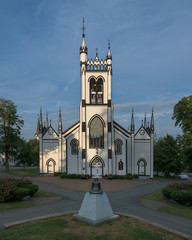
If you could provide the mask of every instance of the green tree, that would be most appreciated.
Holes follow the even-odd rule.
[[[159,138],[158,141],[155,142],[154,147],[154,168],[157,172],[159,171],[163,172],[166,176],[168,176],[170,172],[179,173],[182,169],[183,165],[182,164],[180,153],[180,145],[178,139],[179,138],[174,138],[174,137],[168,134],[166,135],[168,136],[161,138]]]
[[[176,120],[175,121],[175,126],[179,126],[182,130],[183,131],[183,135],[181,141],[182,148],[181,148],[186,167],[190,169],[191,172],[192,170],[192,95],[188,95],[190,96],[184,97],[174,106],[174,107],[172,119]]]
[[[20,140],[19,149],[19,155],[18,153],[17,158],[19,162],[20,163],[24,166],[24,167],[34,165],[38,166],[39,162],[39,141],[36,139],[32,139],[28,141],[27,141],[23,139]]]
[[[20,139],[20,132],[24,122],[17,114],[17,108],[15,104],[11,100],[3,99],[5,98],[0,98],[0,152],[5,153],[6,166],[6,170],[9,170],[9,156],[11,155],[15,156],[17,151],[16,150],[18,147],[18,142]]]

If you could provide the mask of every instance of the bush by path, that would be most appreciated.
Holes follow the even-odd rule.
[[[3,178],[1,178],[0,181],[0,203],[2,203],[10,201],[19,201],[23,199],[25,197],[29,195],[32,196],[38,191],[38,186],[34,184],[32,184],[32,181],[25,179],[4,178]]]
[[[163,195],[168,199],[171,199],[175,201],[180,204],[187,206],[192,206],[192,182],[184,182],[180,183],[172,183],[167,185],[167,187],[163,188],[162,191]]]

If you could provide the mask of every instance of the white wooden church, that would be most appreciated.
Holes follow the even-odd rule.
[[[140,128],[135,132],[134,117],[134,113],[132,110],[130,131],[125,129],[113,120],[112,82],[112,57],[109,42],[106,60],[99,59],[97,51],[94,61],[87,58],[87,47],[85,42],[84,21],[83,26],[82,43],[80,47],[80,62],[81,90],[80,113],[80,120],[64,131],[62,128],[62,121],[61,110],[59,110],[59,114],[58,133],[52,126],[48,124],[48,113],[46,116],[46,123],[44,127],[43,123],[42,114],[42,108],[40,111],[40,118],[38,122],[36,137],[39,139],[40,149],[40,174],[52,174],[55,172],[65,172],[69,174],[75,173],[80,174],[89,174],[92,178],[101,177],[107,174],[115,174],[119,175],[134,174],[138,174],[145,178],[153,178],[153,156],[154,134],[154,118],[152,109],[150,126],[147,126],[146,114]]]

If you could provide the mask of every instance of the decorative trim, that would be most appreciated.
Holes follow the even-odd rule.
[[[86,123],[84,122],[82,122],[82,132],[86,132]]]
[[[111,126],[112,128],[111,123],[111,122],[108,122],[108,133],[111,132]]]
[[[118,128],[115,126],[113,127],[118,130],[120,132],[125,136],[129,138],[130,138],[130,136],[126,134]]]
[[[82,107],[85,107],[86,103],[85,104],[85,100],[82,100]]]
[[[89,128],[92,121],[95,117],[98,117],[101,121],[104,127],[105,127],[105,122],[101,116],[97,114],[93,115],[90,119],[88,123],[88,126]]]
[[[78,126],[75,128],[70,132],[64,136],[65,138],[78,128],[80,127]]]
[[[112,159],[112,149],[108,149],[108,159]]]
[[[86,149],[82,149],[82,159],[85,159],[86,157]]]
[[[108,100],[108,107],[111,107],[111,100]]]
[[[62,134],[64,134],[76,125],[80,122],[80,120],[78,121],[70,127],[63,132]]]

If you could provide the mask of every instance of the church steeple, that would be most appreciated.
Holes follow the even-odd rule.
[[[111,59],[112,61],[112,57],[110,47],[110,39],[108,42],[108,46],[107,59]]]
[[[59,133],[62,133],[62,122],[61,111],[61,107],[59,110],[59,117],[58,130]]]
[[[144,123],[144,128],[147,129],[147,122],[146,118],[146,114],[145,112]]]
[[[82,39],[82,43],[80,47],[80,61],[83,63],[87,61],[87,47],[85,43],[85,30],[84,23],[85,21],[83,17],[83,23],[82,32],[83,30]]]
[[[46,128],[48,128],[48,111],[46,114]]]
[[[153,107],[152,109],[151,121],[150,128],[150,132],[153,133],[154,133],[154,116],[153,111],[154,113]]]
[[[131,123],[131,132],[133,135],[135,131],[134,118],[134,112],[132,108],[132,112]]]
[[[42,134],[43,129],[43,125],[42,114],[42,108],[40,108],[40,125],[39,129]]]

